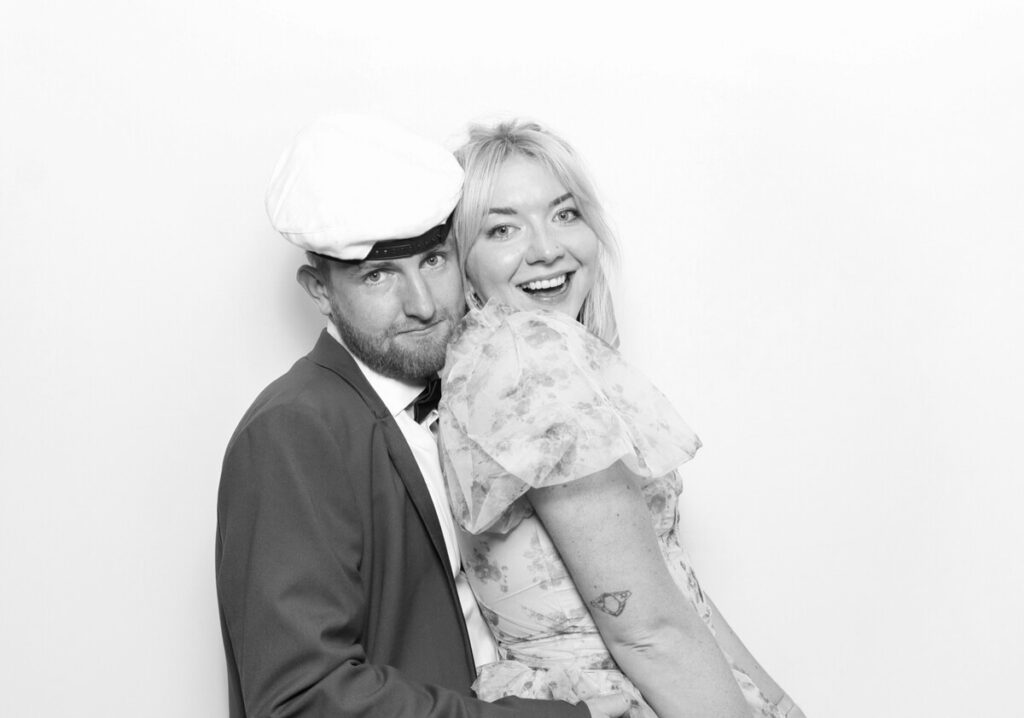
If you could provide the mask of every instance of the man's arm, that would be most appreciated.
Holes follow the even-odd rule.
[[[224,462],[218,509],[217,581],[226,641],[235,661],[247,718],[377,716],[511,718],[515,716],[587,717],[587,708],[563,703],[514,699],[491,705],[445,688],[410,681],[390,666],[368,664],[361,640],[367,607],[359,568],[363,539],[361,511],[351,488],[338,473],[344,464],[337,442],[321,417],[293,408],[278,408],[269,416],[257,416],[233,441]]]

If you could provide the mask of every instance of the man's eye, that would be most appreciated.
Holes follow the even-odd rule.
[[[383,274],[380,270],[376,270],[365,274],[363,278],[365,282],[372,284],[379,283],[383,278]]]
[[[436,267],[440,266],[444,263],[444,259],[443,255],[437,254],[432,254],[425,258],[424,261],[425,266],[430,267]]]

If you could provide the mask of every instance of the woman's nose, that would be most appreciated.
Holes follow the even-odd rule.
[[[542,227],[532,233],[527,259],[527,263],[541,263],[548,264],[558,259],[564,255],[564,250],[551,231]]]

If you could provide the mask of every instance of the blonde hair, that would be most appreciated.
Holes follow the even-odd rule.
[[[470,125],[469,140],[454,152],[465,173],[462,197],[455,210],[453,228],[464,276],[465,260],[472,245],[481,233],[490,205],[494,186],[504,162],[514,156],[527,157],[540,163],[553,173],[574,197],[583,220],[595,234],[600,244],[594,285],[585,300],[577,318],[586,329],[612,346],[618,346],[618,334],[608,276],[618,257],[617,244],[592,185],[577,154],[567,142],[533,122],[515,119],[492,126]]]

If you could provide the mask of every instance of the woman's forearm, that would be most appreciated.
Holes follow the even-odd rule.
[[[659,547],[645,499],[632,474],[619,465],[569,484],[531,491],[530,500],[551,537],[613,658],[661,718],[749,718],[749,709],[728,664],[706,624],[673,581]]]
[[[603,632],[610,651],[621,669],[631,679],[660,718],[704,718],[708,716],[749,717],[749,708],[715,639],[681,594],[678,604],[693,616],[676,615],[660,626],[654,625],[646,638],[623,639],[618,631]]]

